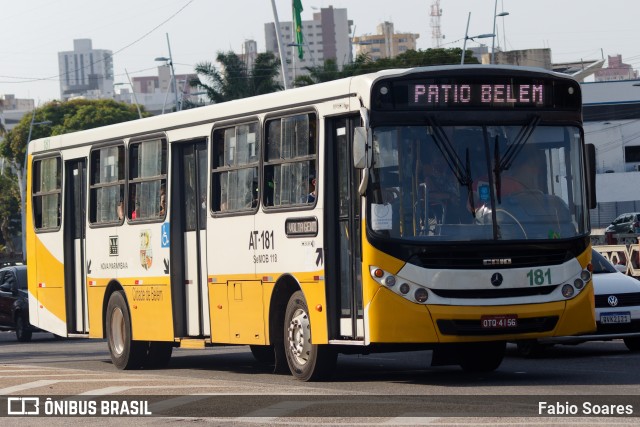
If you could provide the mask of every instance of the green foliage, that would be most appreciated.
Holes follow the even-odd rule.
[[[44,137],[63,134],[138,119],[138,113],[135,106],[108,99],[92,100],[78,99],[64,102],[58,101],[53,101],[35,110],[35,117],[30,114],[25,115],[15,127],[7,133],[4,139],[0,144],[0,155],[21,166],[24,158],[32,116],[34,122],[52,122],[48,124],[40,124],[32,127],[31,138],[33,140]],[[143,116],[149,116],[149,113],[143,111]]]
[[[275,79],[279,73],[279,61],[272,52],[262,53],[257,55],[253,68],[249,69],[243,61],[234,52],[218,53],[216,60],[221,64],[221,72],[210,62],[203,62],[196,65],[195,71],[202,78],[197,78],[190,81],[191,86],[206,92],[207,96],[212,102],[216,103],[274,92],[282,89]]]
[[[0,175],[0,244],[4,246],[4,251],[11,253],[18,252],[14,246],[13,237],[18,235],[21,228],[20,196],[17,183],[17,178],[15,174],[10,174],[8,168],[6,172]]]
[[[305,67],[310,76],[299,76],[294,83],[296,87],[323,82],[356,75],[371,73],[387,69],[408,68],[416,67],[460,64],[462,48],[441,49],[411,50],[402,53],[393,58],[382,58],[374,61],[368,55],[359,55],[353,63],[344,65],[343,69],[339,72],[335,60],[330,59],[325,61],[323,65],[315,67]],[[471,55],[471,51],[467,50],[465,57],[465,64],[477,64],[478,60]]]

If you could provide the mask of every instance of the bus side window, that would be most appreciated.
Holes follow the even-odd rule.
[[[314,205],[316,198],[309,195],[318,184],[316,172],[317,150],[316,118],[314,114],[300,114],[297,115],[274,119],[267,122],[266,129],[266,142],[264,176],[264,191],[263,202],[266,207],[286,207],[298,205]]]
[[[162,196],[163,188],[166,188],[167,172],[167,145],[166,140],[159,138],[139,142],[131,143],[129,147],[129,203],[128,214],[130,220],[158,220],[164,218],[165,213],[162,207]]]

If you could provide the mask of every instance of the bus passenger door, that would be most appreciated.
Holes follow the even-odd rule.
[[[210,336],[210,331],[207,278],[206,247],[207,193],[207,155],[206,140],[196,140],[182,143],[174,143],[172,160],[171,205],[171,276],[174,317],[174,328],[178,336],[189,336],[193,337]]]
[[[359,116],[328,119],[326,123],[326,182],[324,192],[326,202],[325,209],[325,232],[327,288],[327,295],[329,314],[330,339],[347,339],[360,340],[364,338],[363,306],[361,269],[360,220],[360,197],[357,190],[359,182],[357,171],[353,166],[352,155],[352,142],[353,128],[359,124]]]
[[[63,211],[64,267],[64,274],[65,304],[68,333],[88,333],[88,320],[85,257],[85,227],[86,205],[86,159],[74,159],[65,162],[65,190]]]

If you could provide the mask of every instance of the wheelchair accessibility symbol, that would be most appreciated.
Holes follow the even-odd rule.
[[[170,246],[170,229],[168,221],[167,223],[163,223],[161,227],[161,247],[165,248]]]

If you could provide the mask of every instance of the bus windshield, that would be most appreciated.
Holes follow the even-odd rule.
[[[396,126],[378,127],[373,130],[373,162],[367,200],[368,226],[378,237],[420,241],[461,241],[566,239],[585,234],[588,227],[585,195],[583,189],[582,137],[579,127],[538,125],[539,119],[535,117],[522,126],[440,126],[434,123],[423,126]]]

